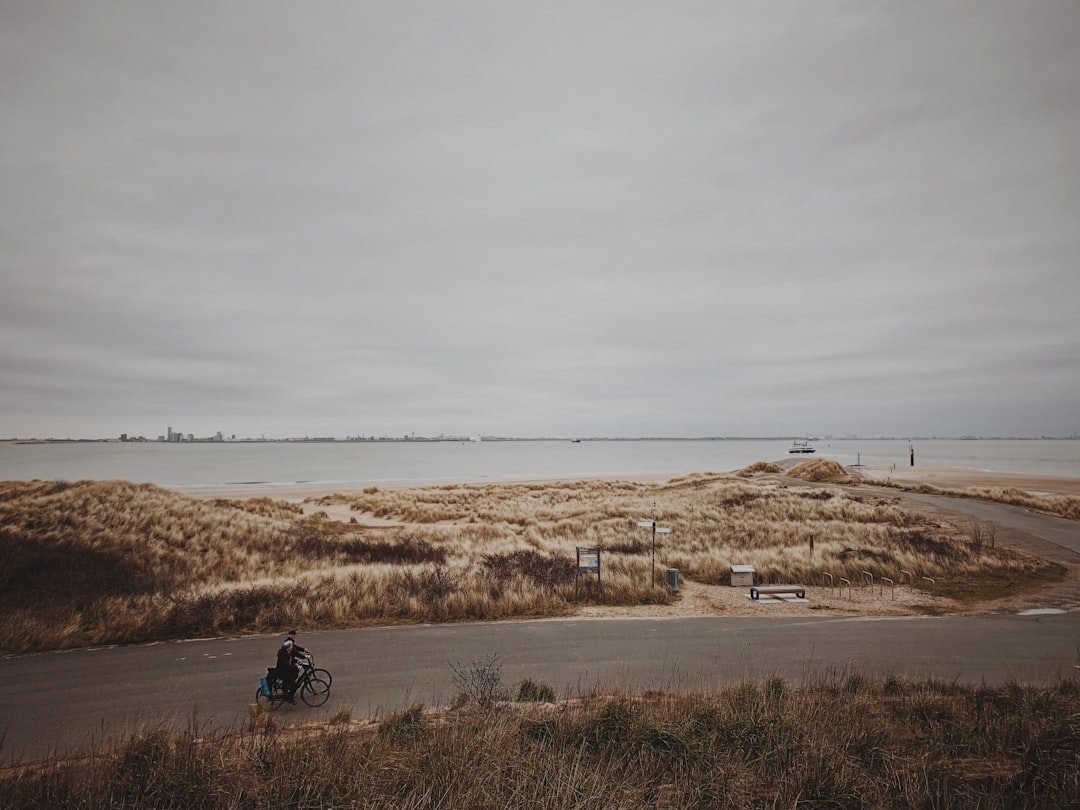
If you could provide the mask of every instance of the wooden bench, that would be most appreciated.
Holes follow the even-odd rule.
[[[762,595],[794,594],[798,598],[805,598],[805,587],[801,585],[763,585],[750,587],[750,597],[756,600]]]

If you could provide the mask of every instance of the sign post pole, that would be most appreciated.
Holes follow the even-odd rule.
[[[656,515],[656,506],[654,502],[653,507],[654,520],[648,521],[638,521],[637,526],[642,527],[651,528],[652,532],[651,567],[651,584],[655,587],[655,567],[656,545],[656,535],[659,533],[663,534],[672,532],[670,528],[657,526]]]

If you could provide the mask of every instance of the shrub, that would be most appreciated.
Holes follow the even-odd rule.
[[[507,553],[484,555],[480,564],[495,581],[505,583],[515,578],[523,578],[540,587],[552,588],[572,582],[576,572],[575,562],[567,557],[550,554],[544,554],[531,549],[523,549]]]
[[[537,682],[527,677],[520,682],[517,695],[517,701],[522,702],[553,702],[557,699],[554,690],[549,684],[542,682]]]
[[[408,708],[392,715],[379,723],[377,730],[379,738],[394,744],[410,743],[423,736],[426,732],[423,713],[424,707],[422,703],[418,702],[413,704]]]

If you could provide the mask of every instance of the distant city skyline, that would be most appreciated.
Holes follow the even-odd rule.
[[[669,440],[674,441],[733,440],[779,440],[808,439],[812,441],[848,441],[871,440],[912,441],[924,440],[1080,440],[1080,433],[1076,432],[1066,436],[1041,435],[1029,436],[985,436],[969,434],[955,435],[861,435],[853,433],[819,435],[810,433],[747,435],[649,435],[636,436],[611,434],[587,436],[544,435],[520,436],[493,434],[451,434],[443,433],[428,435],[412,433],[396,435],[355,434],[318,436],[295,434],[278,436],[231,434],[227,436],[221,431],[209,436],[175,432],[169,427],[166,433],[152,438],[148,435],[123,433],[118,436],[0,436],[0,441],[53,441],[190,443],[229,442],[247,443],[264,441],[275,442],[343,442],[416,441],[421,442],[485,440],[490,441],[629,441]]]

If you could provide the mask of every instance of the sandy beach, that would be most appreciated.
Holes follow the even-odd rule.
[[[965,468],[886,466],[862,466],[851,469],[868,483],[878,482],[909,486],[924,484],[947,489],[984,488],[1014,488],[1041,495],[1067,495],[1080,496],[1080,478],[1033,475],[987,471]],[[217,498],[243,499],[264,496],[293,503],[337,493],[344,494],[361,491],[370,485],[295,484],[287,486],[216,488],[187,493],[193,497],[208,499]],[[642,482],[664,482],[679,475],[642,473],[633,475],[592,477],[577,480],[626,480]],[[553,478],[498,481],[460,481],[455,484],[542,483],[568,479]],[[381,489],[399,489],[444,485],[448,482],[417,482],[405,484],[397,483],[376,485]],[[783,466],[791,466],[791,460],[783,460]]]
[[[247,498],[264,497],[290,502],[302,502],[308,499],[315,499],[334,494],[350,495],[375,485],[379,490],[400,490],[442,486],[516,484],[540,484],[571,480],[618,480],[651,483],[663,483],[679,475],[647,473],[629,475],[509,479],[503,480],[463,480],[451,482],[443,481],[423,481],[349,485],[345,484],[297,484],[281,486],[260,486],[208,488],[183,493],[193,497],[204,499],[225,498],[242,500]]]

